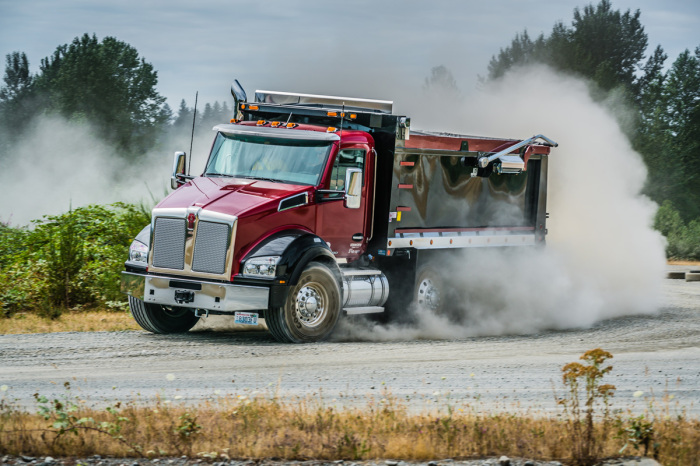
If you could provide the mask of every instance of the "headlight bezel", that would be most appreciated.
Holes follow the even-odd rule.
[[[274,279],[276,277],[277,267],[282,256],[259,256],[246,259],[241,265],[240,273],[244,276],[249,277]]]
[[[144,243],[134,238],[129,248],[129,261],[139,263],[148,264],[148,257],[149,247]]]

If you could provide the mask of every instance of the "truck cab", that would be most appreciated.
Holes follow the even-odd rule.
[[[238,324],[257,324],[262,317],[275,339],[285,342],[313,342],[329,337],[342,314],[375,314],[399,318],[413,302],[440,313],[445,304],[437,269],[442,255],[454,248],[531,246],[543,243],[546,232],[546,159],[554,142],[541,135],[525,140],[494,139],[439,133],[410,133],[410,118],[392,113],[392,102],[256,90],[254,102],[249,102],[237,81],[231,89],[237,104],[233,120],[214,126],[215,138],[203,173],[195,177],[186,173],[187,157],[182,151],[175,154],[172,178],[174,191],[153,209],[151,222],[133,242],[121,281],[135,319],[145,329],[155,333],[185,332],[203,315],[230,314]]]

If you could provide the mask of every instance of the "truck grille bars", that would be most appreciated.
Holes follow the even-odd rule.
[[[169,274],[194,276],[205,278],[230,280],[232,265],[232,247],[234,243],[237,223],[237,217],[208,211],[197,208],[153,209],[151,246],[149,260],[149,271]]]
[[[153,243],[153,266],[161,268],[184,270],[184,266],[186,233],[186,219],[161,218],[154,218],[155,222]]]

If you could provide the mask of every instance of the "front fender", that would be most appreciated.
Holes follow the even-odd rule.
[[[325,263],[332,270],[342,290],[342,278],[334,256],[330,248],[323,239],[313,234],[297,230],[293,231],[280,232],[265,240],[246,256],[242,262],[255,256],[280,256],[280,260],[277,266],[277,275],[271,284],[270,303],[271,307],[281,307],[286,300],[289,288],[297,284],[301,274],[309,262],[316,261]]]
[[[331,269],[337,269],[335,258],[329,246],[318,236],[311,234],[305,234],[298,237],[288,245],[282,255],[278,266],[280,269],[280,279],[286,280],[288,285],[296,285],[303,270],[308,263],[314,260],[318,260],[325,263],[331,263],[335,266]]]

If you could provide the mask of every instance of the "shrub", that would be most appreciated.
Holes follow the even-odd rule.
[[[654,222],[654,228],[664,235],[667,240],[666,254],[668,258],[679,259],[700,260],[700,219],[692,220],[686,225],[682,219],[680,213],[674,207],[668,199],[661,205],[657,211]]]
[[[9,285],[0,291],[0,307],[3,317],[19,311],[36,311],[48,317],[58,317],[63,309],[85,306],[106,306],[113,309],[126,299],[120,294],[120,274],[132,240],[144,226],[150,222],[150,211],[142,206],[120,203],[107,206],[93,205],[75,209],[61,215],[46,216],[41,220],[34,221],[32,227],[13,228],[7,225],[0,226],[0,281]]]

